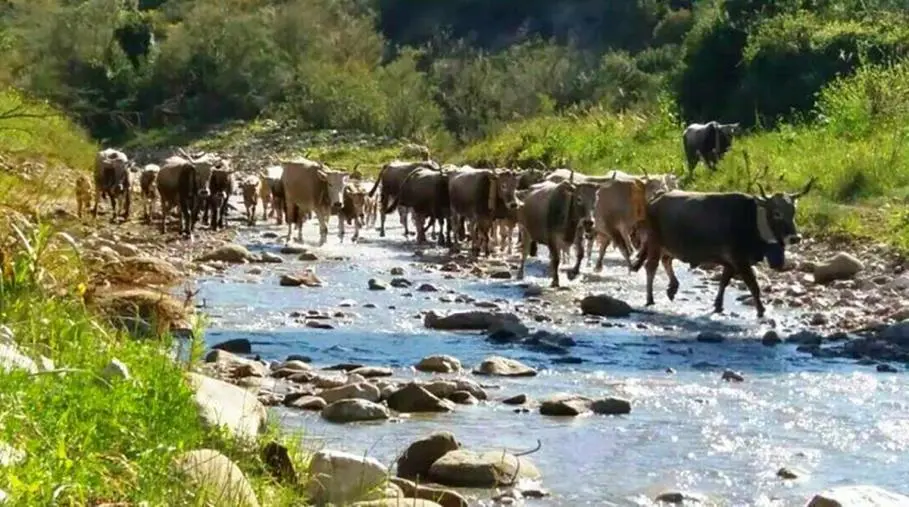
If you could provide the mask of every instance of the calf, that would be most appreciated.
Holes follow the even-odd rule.
[[[514,171],[506,169],[500,171],[500,189],[503,199],[508,203],[513,203],[515,192],[526,189],[535,184],[544,180],[545,173],[532,169]],[[498,247],[508,254],[512,251],[514,230],[517,226],[517,218],[514,207],[506,205],[504,210],[499,208],[496,213],[496,226]]]
[[[523,279],[527,255],[534,253],[536,243],[542,243],[548,246],[550,255],[551,287],[558,287],[560,258],[565,245],[575,245],[578,254],[575,265],[569,272],[569,281],[577,277],[584,254],[582,241],[585,233],[589,233],[592,227],[592,221],[588,218],[589,210],[585,208],[584,201],[571,177],[568,181],[556,182],[546,181],[536,184],[525,190],[516,193],[514,203],[521,231],[522,257],[517,279]]]
[[[242,195],[247,223],[250,226],[254,226],[256,221],[256,209],[260,194],[261,186],[261,181],[259,177],[253,176],[242,179],[239,184]],[[265,199],[263,199],[263,207],[265,204]]]
[[[693,176],[693,172],[701,158],[712,172],[716,169],[716,165],[722,158],[731,146],[734,136],[739,132],[739,123],[722,124],[715,121],[711,121],[705,124],[693,123],[687,126],[683,133],[683,144],[688,166],[688,180]]]
[[[124,201],[123,219],[127,221],[130,211],[130,193],[131,186],[129,164],[128,158],[123,152],[109,148],[98,152],[96,156],[94,174],[95,198],[93,210],[93,217],[97,217],[98,207],[102,197],[109,197],[111,206],[111,223],[115,222],[117,218],[117,199],[122,197]]]
[[[380,237],[385,237],[385,215],[395,208],[389,206],[389,202],[397,199],[402,183],[410,174],[418,169],[424,168],[439,171],[440,167],[434,161],[404,162],[396,160],[383,166],[373,186],[368,194],[372,198],[381,185],[381,190],[378,202],[378,210],[380,225]],[[410,235],[407,221],[409,209],[405,206],[398,206],[405,237]]]
[[[155,164],[146,164],[140,172],[139,181],[139,192],[143,210],[143,217],[147,224],[151,222],[154,211],[154,205],[157,198],[157,188],[156,183],[157,177],[160,167]]]
[[[632,266],[634,272],[646,263],[647,284],[647,305],[654,305],[653,281],[658,264],[662,263],[669,279],[667,297],[673,301],[680,285],[671,266],[674,258],[694,266],[706,263],[720,264],[723,268],[714,308],[718,313],[723,311],[725,289],[734,276],[738,276],[747,286],[754,300],[758,318],[763,318],[765,310],[760,298],[760,289],[755,277],[753,266],[765,258],[772,269],[781,270],[784,264],[785,245],[797,244],[801,238],[796,229],[795,216],[797,200],[809,192],[814,182],[813,177],[800,192],[794,193],[775,193],[768,197],[761,186],[759,197],[742,193],[710,193],[671,191],[660,195],[646,205],[645,225],[647,229],[645,243]]]
[[[360,181],[351,181],[344,186],[342,207],[338,214],[339,232],[339,239],[342,243],[345,235],[345,223],[354,225],[354,233],[351,239],[354,242],[358,241],[361,227],[363,226],[365,213],[364,209],[367,192],[360,185]]]
[[[287,219],[288,231],[285,242],[290,243],[293,226],[296,222],[298,242],[302,242],[302,223],[313,212],[320,223],[320,247],[327,241],[328,223],[333,211],[339,211],[343,203],[343,190],[348,178],[346,173],[329,170],[322,163],[303,158],[292,161],[282,163],[283,171],[281,177],[284,193],[285,214]]]
[[[262,220],[267,221],[268,216],[276,216],[277,225],[283,225],[284,196],[283,185],[281,178],[284,169],[279,165],[267,166],[259,176],[260,182],[259,193],[263,206],[263,211]],[[271,211],[269,211],[269,205],[271,205]]]
[[[88,207],[91,206],[93,189],[89,176],[80,173],[75,182],[75,195],[77,206],[77,216],[82,219],[83,215],[83,211],[87,211]]]
[[[437,240],[440,245],[451,244],[452,238],[452,224],[450,219],[451,205],[450,206],[448,174],[431,168],[418,168],[410,173],[401,183],[395,198],[390,204],[389,208],[381,211],[387,213],[393,211],[396,206],[406,206],[413,211],[416,229],[417,243],[421,244],[426,242],[426,233],[428,226],[438,221],[441,225]],[[428,218],[429,224],[423,224]]]

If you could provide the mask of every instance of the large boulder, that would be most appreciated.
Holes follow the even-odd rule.
[[[414,383],[410,383],[396,391],[388,397],[387,403],[390,408],[398,412],[408,413],[421,412],[448,412],[454,410],[454,406],[450,401],[440,399],[422,387]]]
[[[462,365],[458,359],[452,356],[446,355],[431,355],[424,358],[414,366],[419,371],[433,373],[448,373],[457,372],[462,369]]]
[[[888,491],[876,486],[843,486],[829,489],[813,496],[804,507],[900,507],[909,506],[909,497]]]
[[[209,252],[205,253],[197,259],[197,262],[209,262],[216,261],[230,263],[239,263],[252,262],[256,260],[256,256],[251,253],[248,249],[241,245],[233,244],[228,244]]]
[[[228,458],[216,450],[204,449],[187,452],[177,457],[174,462],[175,469],[186,477],[197,490],[196,499],[214,505],[227,505],[239,507],[259,507],[259,503],[253,490],[248,480],[241,470]]]
[[[245,338],[238,338],[225,341],[212,346],[212,349],[221,350],[236,354],[249,354],[253,351],[249,340]]]
[[[813,272],[815,282],[825,284],[836,280],[851,279],[864,268],[864,264],[858,259],[852,255],[844,252],[840,252],[835,255],[826,261],[816,265]]]
[[[583,314],[617,318],[629,316],[633,311],[632,307],[627,303],[614,297],[603,294],[597,295],[589,295],[582,299],[581,304],[581,309]]]
[[[603,399],[594,401],[590,407],[593,412],[600,415],[623,415],[631,412],[631,402],[623,398],[613,397],[608,397]]]
[[[374,458],[333,450],[321,450],[311,457],[309,471],[309,482],[307,486],[308,500],[315,505],[322,505],[329,503],[344,505],[359,500],[377,499],[368,497],[382,492],[381,486],[387,482],[388,469]]]
[[[220,349],[213,349],[204,358],[206,363],[212,363],[216,369],[227,374],[232,377],[244,377],[251,376],[262,377],[267,376],[268,372],[267,366],[261,362],[245,358]]]
[[[388,480],[400,488],[405,498],[412,499],[421,499],[430,501],[436,503],[442,507],[469,507],[467,499],[455,491],[439,487],[435,487],[419,485],[409,480],[399,477],[393,477]]]
[[[357,383],[344,385],[340,387],[324,390],[319,393],[320,397],[330,404],[336,401],[344,399],[361,399],[373,402],[378,402],[381,398],[380,390],[374,384],[366,382]]]
[[[429,500],[416,498],[406,497],[404,498],[397,497],[393,498],[388,498],[377,500],[362,501],[353,503],[351,507],[442,507],[440,504]]]
[[[226,427],[231,434],[246,439],[254,439],[265,425],[267,418],[266,408],[258,400],[254,394],[237,386],[205,376],[192,373],[188,373],[189,382],[195,391],[194,399],[199,409],[200,415],[204,423],[210,426],[219,426]]]
[[[430,468],[434,462],[449,452],[460,449],[460,445],[452,433],[445,431],[434,433],[411,444],[397,460],[397,476],[409,479],[420,479],[423,483],[428,477]]]
[[[328,421],[338,423],[346,423],[351,422],[384,420],[389,418],[390,414],[388,410],[384,405],[361,399],[344,399],[334,402],[326,406],[321,413],[322,417]]]
[[[452,313],[445,316],[440,316],[434,312],[430,311],[424,317],[424,326],[431,329],[446,330],[487,331],[492,327],[503,322],[512,322],[520,324],[520,319],[516,315],[511,313],[484,311],[465,311]]]
[[[539,410],[541,415],[556,416],[575,416],[590,412],[593,401],[589,398],[581,396],[562,393],[558,393],[542,401]]]
[[[521,479],[537,480],[542,476],[532,462],[527,459],[498,451],[490,451],[481,453],[464,450],[456,450],[448,453],[433,463],[429,472],[429,477],[433,481],[446,486],[476,488],[506,487],[511,486]]]
[[[316,287],[322,287],[322,282],[312,269],[308,269],[306,270],[292,274],[282,274],[279,280],[279,285],[286,287],[297,287],[302,286],[315,288]]]
[[[480,365],[474,370],[474,374],[479,375],[501,376],[514,377],[527,377],[537,375],[537,371],[515,360],[499,356],[490,356],[482,361]]]

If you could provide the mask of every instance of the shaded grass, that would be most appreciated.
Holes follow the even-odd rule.
[[[750,133],[737,140],[713,174],[702,164],[697,167],[694,178],[686,187],[699,190],[757,192],[758,182],[768,191],[794,191],[813,177],[817,178],[815,189],[800,203],[798,219],[802,228],[816,236],[837,239],[881,242],[909,254],[909,222],[906,218],[905,206],[909,192],[909,128],[902,118],[893,117],[881,122],[861,137],[842,135],[833,127],[817,124],[783,126],[775,130]],[[461,150],[456,156],[459,162],[529,167],[542,163],[548,166],[568,165],[584,173],[597,174],[616,169],[639,174],[645,170],[651,174],[671,172],[683,178],[686,172],[681,136],[682,126],[666,108],[655,112],[617,115],[595,110],[584,114],[541,117],[508,126],[496,135]]]

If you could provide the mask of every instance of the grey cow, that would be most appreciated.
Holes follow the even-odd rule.
[[[647,305],[653,305],[653,281],[658,264],[662,263],[669,279],[667,297],[673,301],[680,285],[671,266],[674,258],[694,266],[707,263],[720,264],[723,270],[714,306],[716,312],[722,312],[725,289],[733,277],[737,276],[745,283],[754,299],[758,317],[762,318],[766,310],[760,299],[760,290],[752,267],[765,258],[772,269],[781,270],[784,264],[785,246],[799,243],[801,237],[795,228],[796,201],[810,191],[815,180],[811,179],[802,190],[796,193],[776,193],[767,197],[762,187],[760,197],[743,193],[711,193],[672,191],[660,195],[647,204],[645,222],[647,230],[645,243],[632,266],[632,271],[637,271],[646,263],[647,285]]]
[[[381,190],[378,205],[378,211],[380,223],[380,237],[385,237],[385,216],[389,211],[389,201],[396,200],[402,184],[407,177],[415,170],[423,168],[439,171],[441,169],[438,164],[432,161],[407,162],[396,160],[384,165],[368,195],[371,199],[381,185]],[[404,206],[398,205],[400,217],[404,229],[405,237],[410,234],[407,222],[408,208]]]

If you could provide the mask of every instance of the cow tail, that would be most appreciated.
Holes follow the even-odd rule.
[[[630,268],[631,272],[636,272],[640,270],[644,263],[647,257],[647,252],[650,247],[649,242],[645,242],[638,251],[634,260]],[[624,241],[624,239],[621,240]]]
[[[385,172],[388,167],[387,163],[385,166],[383,166],[375,181],[373,186],[368,194],[371,197],[373,197],[379,186],[383,176]]]

